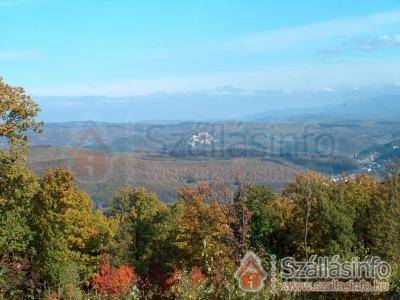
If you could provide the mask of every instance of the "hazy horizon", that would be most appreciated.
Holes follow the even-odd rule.
[[[364,101],[374,97],[400,94],[400,10],[396,0],[380,2],[369,0],[354,4],[347,1],[326,2],[323,6],[317,0],[297,1],[212,2],[208,1],[196,2],[179,0],[168,4],[159,0],[142,2],[121,0],[117,2],[98,1],[0,0],[1,35],[0,52],[1,74],[10,85],[24,87],[42,108],[41,118],[47,122],[94,120],[109,122],[130,122],[149,120],[177,121],[182,120],[216,120],[245,119],[249,116],[276,110],[302,109],[338,105],[351,101]]]
[[[272,116],[279,117],[309,113],[324,114],[324,108],[330,108],[326,113],[334,115],[347,103],[352,103],[361,105],[380,97],[386,98],[395,95],[400,95],[400,85],[390,85],[378,87],[360,88],[337,87],[337,89],[300,91],[264,90],[243,90],[230,86],[217,89],[213,91],[199,91],[183,93],[155,93],[150,95],[138,96],[112,97],[108,96],[54,97],[41,97],[35,98],[43,109],[40,118],[46,122],[95,121],[117,123],[131,122],[160,121],[176,122],[183,121],[213,121],[236,120],[251,120],[255,115],[271,113]],[[392,109],[393,114],[400,114],[392,102],[388,104]],[[281,115],[274,114],[275,111]]]

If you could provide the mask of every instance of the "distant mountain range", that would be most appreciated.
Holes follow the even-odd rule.
[[[121,97],[96,96],[80,97],[34,97],[42,108],[41,119],[46,122],[95,121],[119,123],[134,122],[161,122],[241,120],[260,120],[283,119],[303,115],[335,115],[355,117],[391,115],[399,111],[399,97],[394,95],[400,95],[400,85],[392,85],[390,86],[365,88],[345,87],[329,88],[321,90],[297,91],[265,90],[244,90],[228,86],[212,91],[200,91],[171,94],[162,93],[143,96]]]
[[[249,121],[268,122],[283,121],[303,121],[315,119],[321,121],[328,121],[334,119],[377,119],[383,119],[392,120],[400,117],[400,94],[394,95],[381,96],[361,101],[349,101],[336,105],[327,105],[322,107],[287,109],[269,111],[248,116],[245,119]]]

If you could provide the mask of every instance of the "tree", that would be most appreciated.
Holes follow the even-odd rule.
[[[48,170],[40,182],[41,188],[35,199],[34,205],[35,245],[37,255],[35,259],[36,267],[42,279],[53,287],[59,284],[61,273],[75,265],[84,284],[89,284],[91,275],[96,269],[102,252],[106,250],[105,247],[113,238],[112,224],[108,224],[101,213],[94,213],[91,198],[76,187],[74,175],[67,169],[59,167],[52,171]]]
[[[118,192],[111,203],[110,211],[111,217],[118,223],[118,231],[116,239],[116,243],[111,258],[113,265],[117,266],[123,264],[133,265],[138,275],[137,284],[141,291],[142,297],[148,297],[148,293],[155,293],[162,294],[167,287],[164,283],[173,269],[172,263],[177,254],[171,240],[174,233],[176,219],[173,211],[160,201],[155,193],[150,193],[144,188],[125,188]]]
[[[355,214],[353,224],[353,231],[356,240],[354,246],[356,247],[355,251],[362,250],[370,248],[370,237],[369,229],[371,221],[371,216],[374,214],[372,205],[379,196],[380,184],[376,179],[368,175],[363,174],[359,174],[352,179],[344,178],[335,185],[341,198],[345,198],[348,203],[353,206]]]
[[[163,221],[167,208],[158,198],[155,193],[150,193],[144,188],[127,188],[120,191],[114,198],[112,202],[110,211],[112,216],[117,220],[119,228],[117,245],[126,253],[119,252],[120,263],[124,263],[133,264],[139,273],[142,274],[149,271],[151,260],[158,255],[159,239],[164,236],[162,231],[163,225]]]
[[[109,259],[107,256],[103,258],[100,271],[93,279],[92,282],[93,287],[100,292],[101,295],[107,298],[112,298],[116,297],[121,298],[126,295],[129,291],[136,278],[136,275],[132,267],[125,265],[120,266],[117,268],[111,268]]]
[[[32,209],[32,200],[39,187],[38,180],[25,165],[25,151],[20,152],[27,149],[27,131],[38,129],[40,124],[34,120],[39,110],[37,105],[24,92],[23,88],[15,88],[8,85],[0,77],[0,142],[6,141],[9,147],[0,149],[0,268],[6,279],[4,285],[0,283],[0,292],[11,293],[17,294],[28,281],[21,274],[29,268],[30,256],[32,252],[31,243],[33,234],[30,224]]]
[[[32,207],[32,200],[39,187],[38,180],[24,165],[15,163],[3,162],[8,159],[3,157],[3,159],[0,158],[0,258],[8,254],[14,253],[24,252],[27,248],[32,237],[31,230],[29,226],[31,217]]]
[[[19,87],[13,87],[5,83],[0,76],[0,116],[1,120],[0,125],[0,137],[6,138],[13,152],[21,146],[25,148],[28,142],[27,133],[30,130],[39,130],[41,123],[37,122],[35,118],[40,111],[38,105],[27,95],[25,93],[24,89]]]
[[[180,201],[178,205],[181,212],[181,216],[178,221],[177,234],[175,244],[180,251],[180,263],[182,268],[189,270],[196,266],[200,267],[208,274],[212,274],[216,272],[223,272],[230,269],[235,265],[232,259],[233,234],[230,228],[227,217],[220,204],[211,197],[212,193],[210,187],[206,184],[200,184],[193,188],[184,188],[179,191]]]
[[[343,195],[341,184],[337,185],[320,175],[313,173],[300,174],[292,181],[288,185],[283,194],[293,206],[292,217],[288,225],[288,236],[290,243],[290,254],[307,258],[311,254],[326,255],[340,254],[345,255],[350,253],[353,247],[355,239],[353,231],[353,224],[355,217],[354,207],[346,199]]]
[[[291,213],[291,205],[287,200],[279,196],[270,188],[260,185],[251,185],[245,190],[247,200],[245,204],[247,209],[250,213],[250,218],[249,222],[250,230],[249,237],[250,243],[250,247],[258,251],[258,253],[273,254],[280,256],[284,255],[285,239],[285,229]],[[238,210],[238,215],[240,215],[242,210]],[[236,195],[234,202],[238,202]]]
[[[366,224],[367,235],[366,244],[372,254],[377,255],[385,259],[396,261],[400,260],[400,165],[394,164],[387,168],[384,180],[380,183],[378,195],[370,202],[368,212],[368,224]]]
[[[6,295],[11,292],[17,294],[25,288],[28,281],[23,272],[29,272],[31,256],[33,251],[31,244],[34,234],[31,227],[33,199],[39,188],[38,179],[20,162],[10,163],[10,157],[0,154],[0,271],[5,278],[4,284],[0,283],[0,298],[3,291]]]

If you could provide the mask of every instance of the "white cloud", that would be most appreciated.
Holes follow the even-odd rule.
[[[362,17],[356,17],[345,19],[338,19],[314,23],[310,25],[278,29],[265,32],[254,33],[243,37],[225,45],[227,49],[232,48],[247,51],[257,51],[274,50],[305,42],[310,42],[314,40],[326,40],[332,38],[343,38],[366,33],[375,32],[378,30],[383,30],[396,26],[400,26],[400,10],[386,13],[370,15]]]
[[[273,29],[268,31],[248,33],[226,40],[203,40],[185,45],[177,45],[173,43],[161,45],[144,53],[142,58],[149,60],[158,59],[162,60],[183,59],[192,59],[196,57],[202,58],[206,56],[218,54],[223,55],[242,55],[258,53],[266,53],[279,52],[283,50],[294,51],[294,47],[299,45],[314,48],[316,53],[322,46],[320,42],[332,41],[332,39],[341,40],[348,40],[373,33],[380,32],[387,32],[387,30],[395,28],[400,28],[400,10],[385,13],[341,19],[336,19],[299,26]],[[342,51],[339,46],[321,50],[321,54],[330,56],[335,55]]]
[[[340,44],[330,48],[326,48],[318,51],[319,54],[326,57],[334,57],[344,53],[349,50],[367,51],[371,51],[376,50],[383,47],[396,47],[400,46],[400,34],[393,35],[383,34],[381,35],[376,35],[369,37],[365,38],[355,38],[345,41]]]
[[[7,61],[26,60],[34,60],[40,58],[41,56],[40,52],[35,50],[14,50],[10,51],[0,51],[0,60]]]
[[[400,34],[392,36],[384,35],[380,37],[379,36],[379,41],[385,45],[390,46],[396,46],[400,45]]]
[[[400,35],[381,35],[379,36],[375,36],[368,38],[352,40],[345,43],[344,42],[344,47],[348,47],[351,49],[363,51],[370,51],[375,50],[381,47],[393,47],[400,46]]]

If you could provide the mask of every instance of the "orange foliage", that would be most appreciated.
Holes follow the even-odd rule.
[[[126,265],[123,265],[116,269],[110,268],[109,258],[103,258],[101,269],[99,274],[93,278],[92,284],[94,288],[98,290],[101,295],[108,297],[117,296],[117,297],[122,296],[128,293],[132,285],[136,278],[136,274],[132,268]]]

